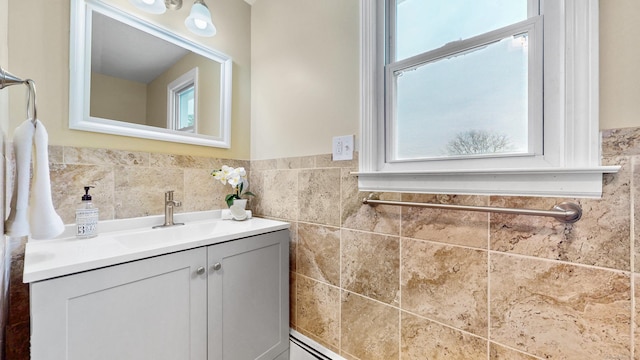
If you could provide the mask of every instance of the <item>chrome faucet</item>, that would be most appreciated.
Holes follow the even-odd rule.
[[[170,190],[165,192],[165,215],[164,224],[155,226],[152,228],[157,228],[168,227],[176,225],[184,225],[184,223],[174,223],[173,217],[174,213],[174,207],[181,207],[181,202],[173,199],[173,195],[174,191]]]

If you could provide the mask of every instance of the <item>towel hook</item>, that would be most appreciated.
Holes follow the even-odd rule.
[[[26,79],[25,82],[28,88],[27,91],[27,118],[31,120],[34,126],[36,126],[37,115],[36,100],[36,90],[35,81],[31,79]]]

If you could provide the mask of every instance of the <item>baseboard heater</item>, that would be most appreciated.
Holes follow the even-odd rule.
[[[345,360],[344,358],[336,354],[330,350],[321,345],[315,341],[300,333],[290,328],[290,338],[291,342],[295,344],[307,352],[316,359],[321,360]]]

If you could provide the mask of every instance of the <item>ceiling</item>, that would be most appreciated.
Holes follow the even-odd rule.
[[[91,67],[94,72],[122,79],[127,79],[147,84],[164,72],[190,51],[112,19],[97,12],[93,12],[93,17]],[[146,49],[140,52],[139,49]]]

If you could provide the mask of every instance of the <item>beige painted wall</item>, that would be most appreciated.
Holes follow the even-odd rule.
[[[22,0],[9,2],[9,41],[11,70],[19,75],[36,78],[39,93],[38,102],[39,112],[49,131],[51,144],[126,149],[248,159],[260,159],[329,153],[332,135],[358,134],[358,0],[281,0],[259,1],[250,9],[244,1],[208,0],[219,33],[214,38],[205,39],[206,43],[234,56],[232,150],[224,150],[178,144],[167,145],[162,142],[68,130],[68,43],[69,0]],[[602,0],[600,20],[601,40],[601,97],[600,106],[601,128],[640,126],[640,84],[640,50],[633,45],[640,34],[640,23],[634,19],[640,14],[640,3],[636,0]],[[11,116],[10,130],[24,118],[24,92],[12,90],[10,94]],[[145,15],[168,26],[176,26],[183,35],[191,37],[178,23],[188,10],[186,6],[179,12],[161,16]],[[139,14],[126,0],[110,0],[122,7]],[[221,13],[241,12],[239,17],[220,17]],[[252,36],[251,49],[244,43]],[[225,38],[224,33],[234,34]],[[33,19],[25,23],[24,18]]]
[[[332,136],[359,133],[358,66],[358,24],[357,0],[270,0],[259,1],[253,6],[252,21],[252,159],[262,159],[330,153]],[[600,125],[601,129],[640,126],[640,47],[636,46],[640,33],[640,0],[600,0],[600,50],[601,78],[600,99]]]
[[[147,116],[147,86],[146,84],[92,72],[90,102],[90,116],[108,119],[114,119],[131,123],[141,124],[145,124]]]
[[[8,46],[11,51],[9,61],[12,65],[11,70],[17,75],[35,79],[38,86],[38,113],[48,130],[50,144],[55,145],[108,148],[240,159],[248,159],[250,155],[250,26],[251,8],[245,1],[207,0],[219,34],[211,38],[196,37],[186,30],[183,23],[190,9],[191,2],[187,1],[181,10],[176,12],[170,11],[163,15],[144,14],[129,4],[128,0],[107,0],[119,7],[172,29],[184,36],[230,55],[234,61],[233,68],[232,149],[222,149],[77,131],[68,129],[69,53],[69,24],[70,0],[22,0],[8,2],[9,23]],[[23,92],[10,92],[10,129],[15,128],[26,116]]]
[[[359,134],[359,80],[358,40],[359,25],[358,0],[269,0],[256,2],[252,8],[252,159],[262,159],[330,153],[332,137],[338,135]]]
[[[600,129],[640,126],[640,49],[637,45],[640,37],[640,22],[638,18],[640,14],[640,0],[600,0],[600,7]]]

